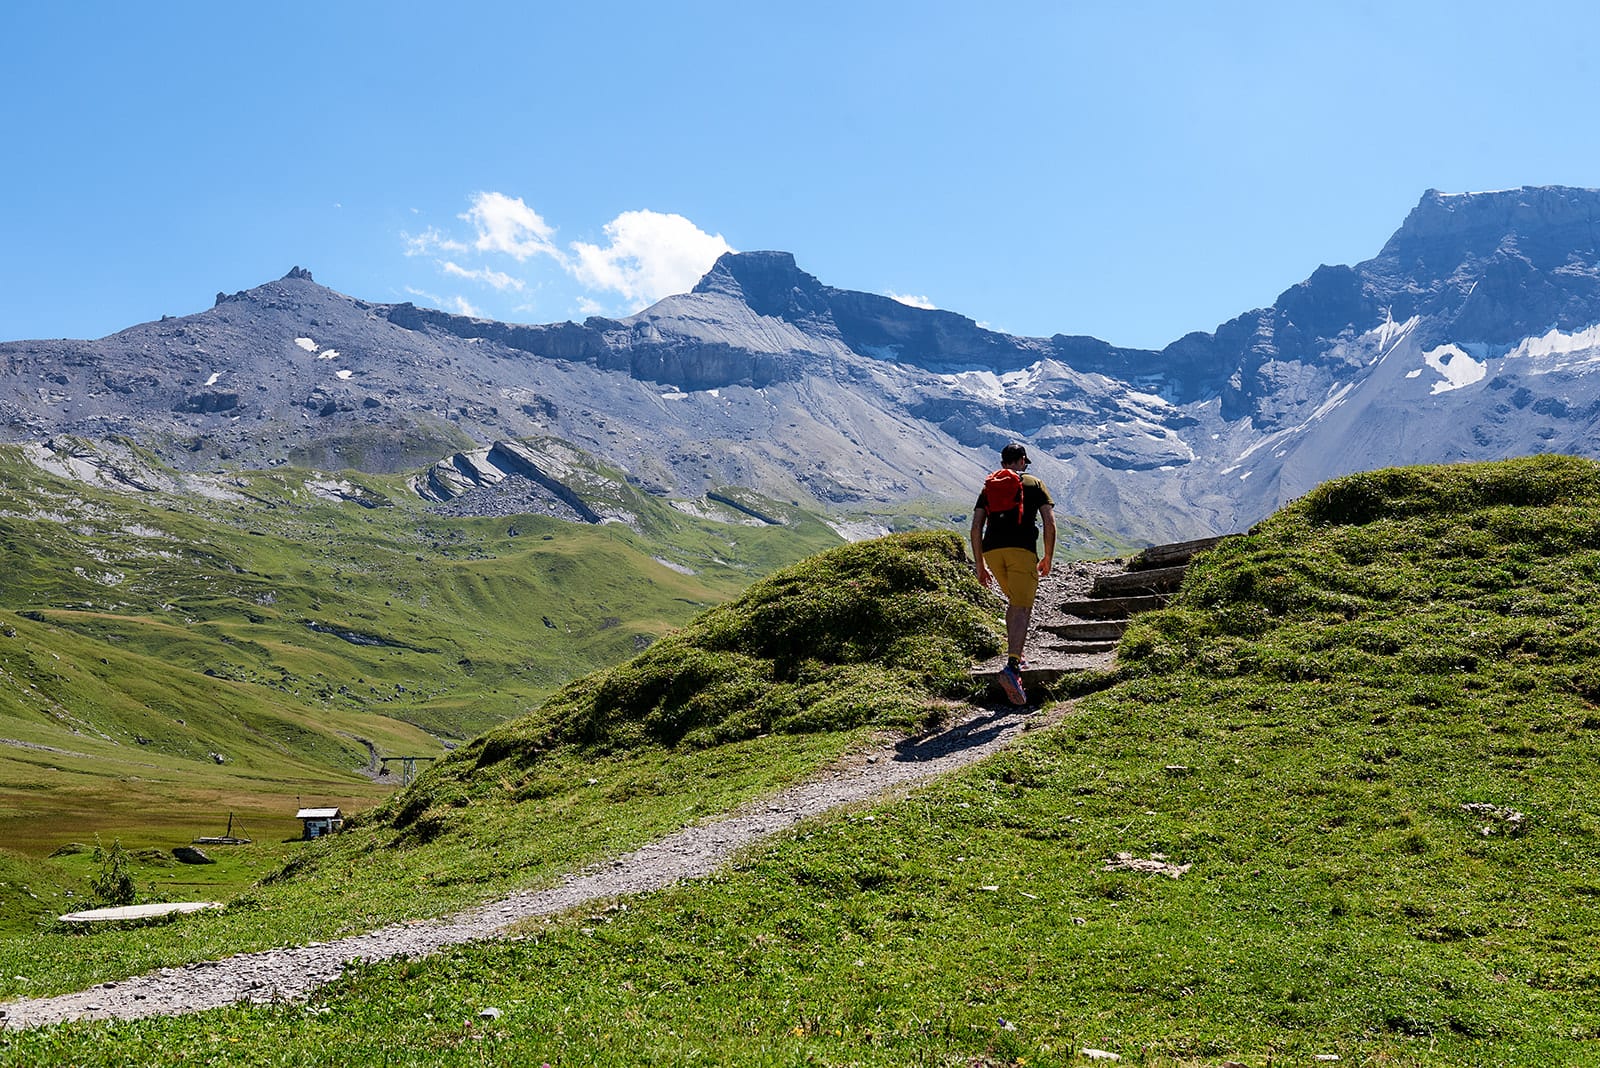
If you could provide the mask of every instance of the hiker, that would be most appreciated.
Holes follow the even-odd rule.
[[[977,580],[986,588],[996,579],[1006,599],[1007,662],[997,678],[1008,699],[1017,706],[1027,703],[1022,681],[1023,654],[1039,580],[1050,573],[1056,538],[1052,499],[1041,479],[1025,473],[1030,462],[1025,446],[1013,441],[1001,450],[1001,468],[987,477],[974,508],[970,534]],[[1039,528],[1037,520],[1043,520],[1043,556],[1038,552]]]

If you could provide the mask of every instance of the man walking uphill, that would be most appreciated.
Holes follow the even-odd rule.
[[[1052,497],[1040,479],[1025,473],[1030,462],[1024,445],[1014,442],[1001,449],[1001,468],[988,476],[975,504],[970,534],[977,580],[986,588],[996,579],[1006,599],[1007,662],[998,679],[1010,702],[1019,705],[1027,703],[1021,676],[1022,658],[1040,577],[1049,575],[1056,539]],[[1042,557],[1038,552],[1039,523],[1042,519],[1044,544]]]

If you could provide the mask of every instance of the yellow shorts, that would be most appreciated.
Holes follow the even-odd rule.
[[[1037,555],[1025,549],[1013,548],[1001,548],[985,551],[983,555],[985,565],[993,575],[1011,606],[1022,608],[1031,608],[1035,601],[1039,580]]]

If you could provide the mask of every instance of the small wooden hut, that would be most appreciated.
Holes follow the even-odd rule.
[[[302,838],[309,840],[340,831],[344,825],[341,810],[335,806],[331,808],[302,808],[297,811],[296,818],[302,820],[304,829]]]

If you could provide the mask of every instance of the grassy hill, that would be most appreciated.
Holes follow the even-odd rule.
[[[1177,602],[1128,631],[1115,682],[1002,756],[910,795],[805,826],[711,879],[530,927],[524,939],[353,971],[311,1007],[249,1008],[191,1018],[0,1036],[0,1056],[28,1064],[160,1063],[177,1053],[235,1064],[739,1064],[1026,1065],[1086,1063],[1083,1049],[1114,1051],[1128,1064],[1315,1063],[1542,1065],[1600,1063],[1600,814],[1596,604],[1600,602],[1600,464],[1542,456],[1495,464],[1389,470],[1331,482],[1195,563]],[[897,699],[873,716],[871,657],[882,657],[899,693],[898,656],[984,607],[977,586],[931,562],[930,611],[886,610],[915,579],[887,589],[837,555],[782,574],[689,629],[697,637],[570,687],[534,714],[494,731],[339,838],[315,844],[234,908],[178,926],[93,936],[94,960],[51,932],[0,943],[1,992],[37,994],[206,951],[445,910],[519,882],[533,885],[801,776],[880,722],[908,722]],[[835,682],[751,721],[695,667],[707,657],[728,657],[780,688],[822,671]],[[876,603],[848,608],[885,629],[870,644],[812,625],[854,577]],[[822,612],[783,634],[787,611],[760,612],[777,595]],[[936,655],[919,682],[928,709],[947,691]],[[853,715],[806,716],[844,693],[862,697]],[[757,634],[724,631],[718,618],[762,622]],[[1172,864],[1175,877],[1129,869],[1134,861]]]
[[[453,518],[420,502],[399,479],[286,470],[211,478],[200,492],[117,492],[46,474],[15,449],[0,449],[0,846],[40,858],[63,843],[121,836],[131,847],[170,846],[222,830],[230,810],[264,843],[295,835],[297,803],[366,807],[392,792],[395,784],[360,774],[373,754],[444,755],[446,748],[529,709],[571,678],[626,659],[705,608],[739,592],[755,577],[840,539],[816,517],[774,502],[755,501],[782,526],[749,525],[741,514],[689,516],[600,469],[584,480],[594,504],[631,521],[592,526],[536,516]]]

